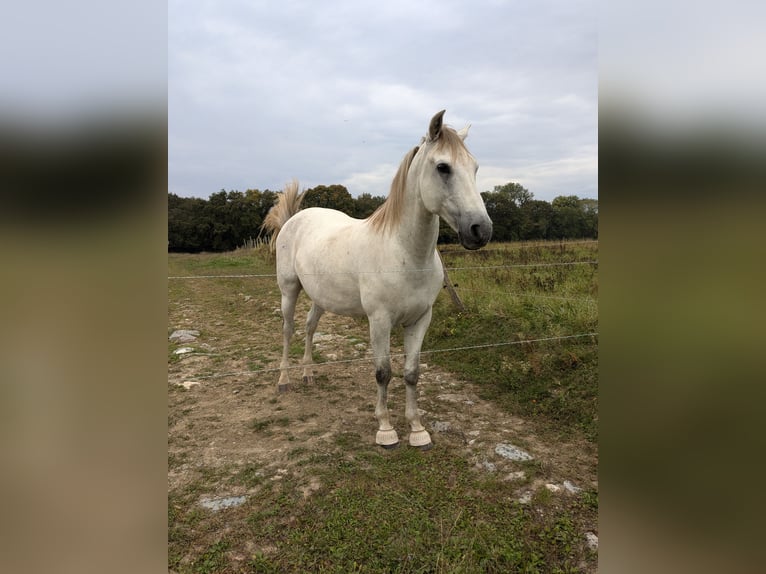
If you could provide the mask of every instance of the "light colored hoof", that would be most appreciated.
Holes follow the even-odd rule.
[[[384,448],[389,449],[395,448],[399,444],[399,439],[395,429],[391,429],[389,430],[381,430],[377,431],[376,438],[376,443]]]
[[[278,392],[280,393],[284,393],[289,391],[290,389],[290,384],[288,383],[284,384],[279,384],[278,387]]]
[[[411,432],[409,436],[409,442],[410,446],[416,447],[422,450],[426,450],[430,449],[433,445],[429,433],[425,430],[415,432]]]

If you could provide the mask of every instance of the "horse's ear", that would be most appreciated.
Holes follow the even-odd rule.
[[[468,124],[462,129],[457,132],[460,137],[463,141],[465,140],[468,134],[471,124]]]
[[[442,110],[435,115],[431,120],[429,127],[429,141],[434,141],[438,139],[441,133],[443,116],[447,110]]]

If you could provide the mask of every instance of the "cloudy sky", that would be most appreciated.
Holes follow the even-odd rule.
[[[275,1],[245,0],[170,0],[168,18],[169,191],[182,196],[206,197],[221,189],[280,189],[288,179],[298,178],[303,186],[343,184],[355,197],[364,192],[386,196],[395,171],[405,152],[418,143],[434,113],[446,108],[445,123],[459,129],[470,122],[468,146],[479,162],[478,185],[480,192],[511,181],[520,182],[538,198],[549,201],[560,194],[597,198],[597,17],[593,0],[552,0],[529,2],[502,0],[389,0]]]

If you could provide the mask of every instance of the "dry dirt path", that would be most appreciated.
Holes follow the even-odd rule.
[[[321,320],[314,346],[325,360],[342,362],[317,368],[317,385],[300,385],[300,370],[291,371],[295,391],[279,394],[276,388],[278,373],[271,371],[250,375],[251,357],[259,357],[261,369],[278,366],[281,318],[277,310],[238,293],[237,297],[253,304],[253,316],[245,319],[246,329],[228,329],[224,322],[210,317],[199,308],[181,303],[172,308],[170,329],[199,329],[199,339],[186,345],[195,351],[177,356],[169,364],[169,460],[169,490],[182,488],[208,469],[232,469],[254,464],[267,476],[278,477],[288,474],[299,478],[306,495],[319,487],[314,477],[302,475],[302,461],[314,453],[328,450],[342,433],[373,450],[377,422],[374,413],[376,388],[371,360],[358,360],[369,356],[366,322],[327,313]],[[475,465],[477,472],[492,473],[500,480],[520,482],[516,494],[521,499],[545,485],[554,492],[565,492],[564,481],[584,489],[597,489],[595,447],[584,440],[550,441],[540,440],[536,423],[505,412],[491,402],[480,398],[480,388],[426,362],[422,366],[419,389],[423,421],[436,443],[463,455]],[[401,376],[402,358],[393,358],[394,377],[389,388],[389,407],[394,425],[402,440],[399,448],[406,448],[408,429],[404,416],[404,385]],[[538,465],[534,480],[521,480],[517,464],[495,452],[498,444],[511,443],[531,454]],[[295,324],[300,325],[308,308],[305,298],[301,298]],[[249,495],[243,486],[221,492],[221,496]],[[299,329],[294,340],[302,346],[303,334]],[[393,355],[403,350],[392,345]]]

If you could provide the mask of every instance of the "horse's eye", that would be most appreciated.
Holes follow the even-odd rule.
[[[438,163],[436,167],[437,170],[440,174],[447,175],[451,173],[451,168],[448,164],[444,163]]]

